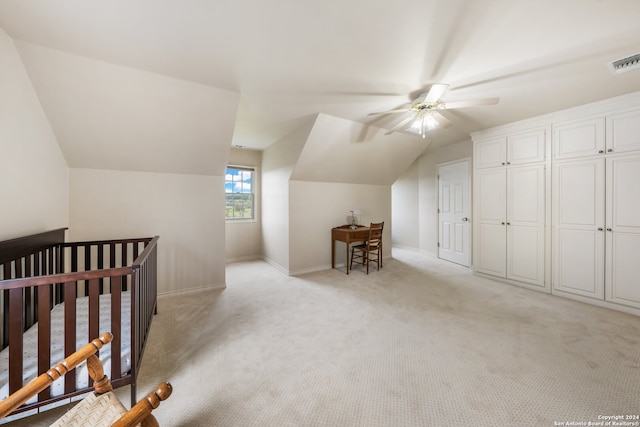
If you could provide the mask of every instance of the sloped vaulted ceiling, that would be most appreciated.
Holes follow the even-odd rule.
[[[391,135],[384,135],[384,129],[355,122],[319,113],[308,136],[291,176],[292,180],[306,181],[380,185],[391,185],[397,178],[421,153],[430,144],[428,140],[398,133]]]
[[[369,116],[373,112],[402,107],[433,83],[450,84],[442,100],[448,102],[487,97],[500,97],[498,105],[442,112],[455,124],[430,138],[432,148],[467,139],[471,132],[640,90],[639,71],[612,76],[605,63],[638,52],[640,0],[408,0],[399,4],[385,0],[352,1],[336,0],[233,0],[107,0],[0,0],[0,26],[14,39],[69,165],[194,173],[216,173],[223,165],[233,144],[264,150],[318,114],[389,129],[402,119],[399,115]],[[308,151],[320,155],[326,147],[318,145]]]
[[[240,94],[136,69],[116,65],[23,42],[15,41],[18,50],[65,157],[69,167],[210,175],[224,175],[232,139]]]

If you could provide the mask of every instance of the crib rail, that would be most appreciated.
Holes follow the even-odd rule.
[[[50,360],[51,334],[51,308],[64,301],[64,351],[65,357],[76,351],[76,298],[88,297],[88,333],[86,343],[99,335],[99,296],[108,293],[111,299],[111,330],[114,336],[111,346],[111,379],[114,387],[131,384],[132,404],[136,401],[135,379],[157,301],[157,236],[153,238],[128,239],[80,242],[53,242],[33,250],[37,255],[21,254],[13,260],[7,260],[0,245],[0,274],[0,296],[2,300],[2,344],[9,347],[9,394],[23,386],[23,332],[38,321],[38,373],[45,372],[55,361]],[[131,293],[131,356],[131,372],[122,375],[121,349],[123,345],[121,336],[122,306],[122,293],[127,291]],[[75,375],[69,375],[65,377],[64,396],[51,397],[49,389],[39,394],[37,403],[24,406],[15,412],[20,412],[87,392],[90,388],[76,390]]]

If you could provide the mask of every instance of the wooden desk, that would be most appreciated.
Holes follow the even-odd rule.
[[[335,268],[335,241],[341,241],[346,243],[346,271],[349,275],[349,256],[350,244],[356,242],[363,242],[367,240],[369,236],[369,227],[363,226],[359,226],[355,229],[351,229],[349,225],[345,225],[333,228],[332,227],[331,234],[332,244],[331,248],[332,258],[332,268]]]

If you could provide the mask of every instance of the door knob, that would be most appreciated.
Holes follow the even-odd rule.
[[[469,220],[468,219],[467,217],[463,217],[461,220],[465,222]]]
[[[599,226],[598,231],[603,231],[603,229],[604,228],[600,227]]]
[[[612,231],[612,228],[607,228],[607,231]]]

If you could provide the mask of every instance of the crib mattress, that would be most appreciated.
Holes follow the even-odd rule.
[[[26,384],[37,377],[37,348],[38,326],[37,323],[24,333],[23,342],[23,384]],[[51,312],[51,365],[57,364],[64,359],[64,302],[55,306]],[[131,368],[130,345],[130,320],[131,298],[130,292],[122,292],[122,311],[121,340],[122,344],[121,363],[122,374],[128,373]],[[88,297],[76,298],[76,315],[77,319],[76,332],[76,350],[88,343]],[[106,294],[99,297],[100,306],[99,325],[99,332],[111,331],[111,294]],[[0,400],[5,399],[9,394],[8,376],[9,364],[9,347],[0,352]],[[76,368],[76,387],[80,389],[88,386],[89,379],[85,361]],[[107,345],[100,350],[99,357],[103,364],[106,375],[112,378],[111,371],[111,346]],[[51,397],[64,395],[64,376],[51,384]],[[36,401],[35,397],[27,403],[32,403]]]

